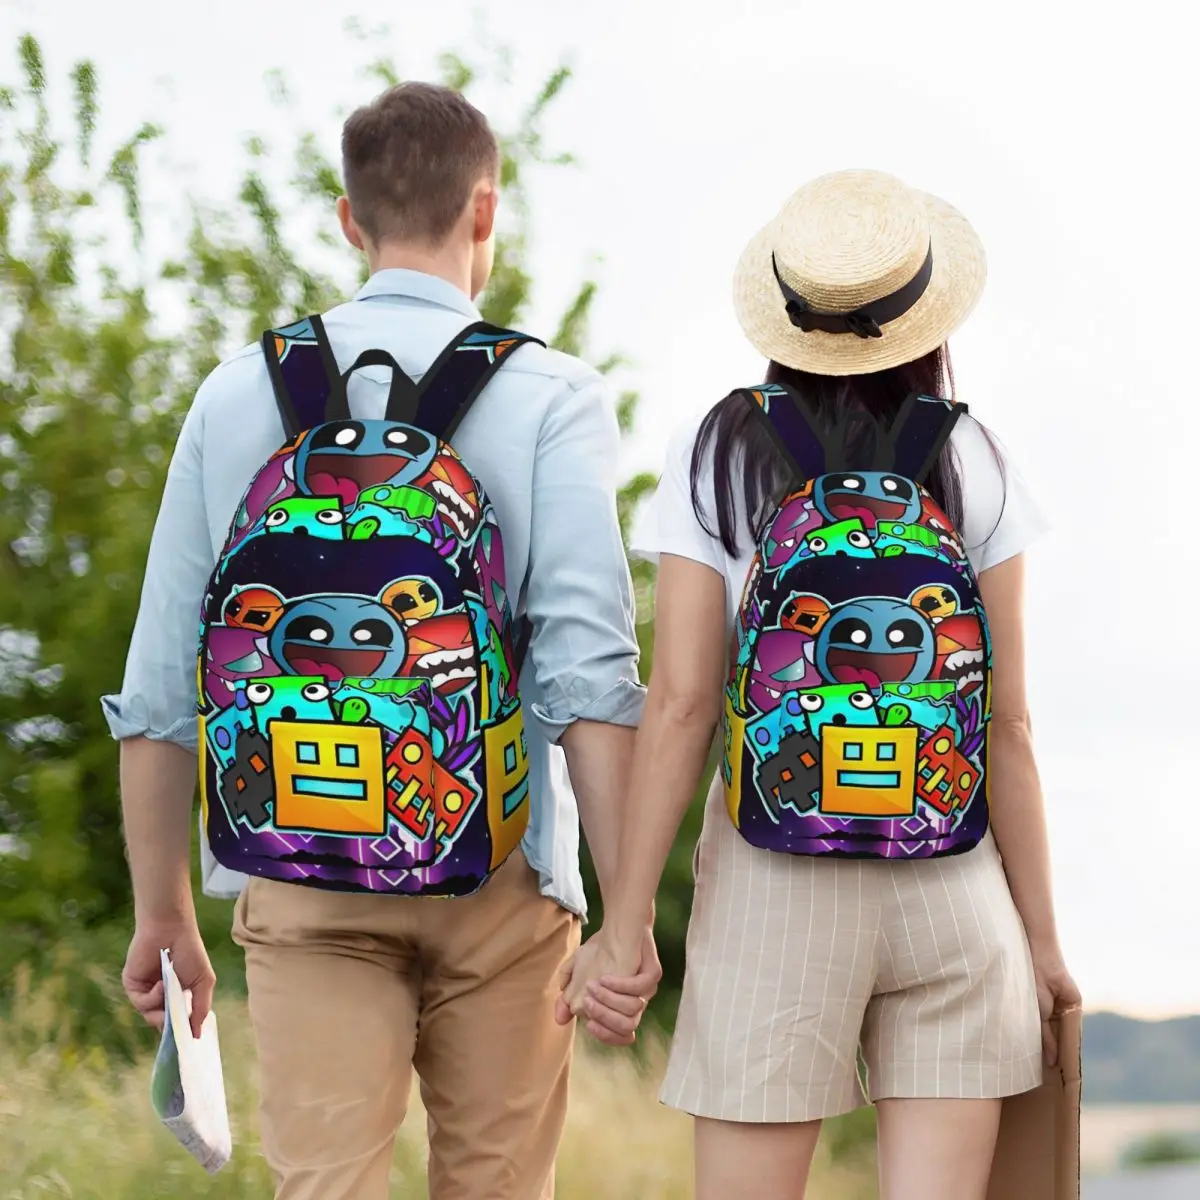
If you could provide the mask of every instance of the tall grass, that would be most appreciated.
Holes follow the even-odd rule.
[[[99,1048],[81,1050],[71,1036],[71,997],[61,978],[36,980],[27,972],[18,974],[9,1008],[0,1025],[0,1197],[6,1200],[43,1200],[53,1196],[78,1200],[152,1200],[159,1197],[240,1200],[271,1196],[271,1178],[255,1141],[256,1070],[244,1000],[226,999],[217,1003],[228,1096],[236,1146],[232,1162],[213,1179],[205,1175],[157,1123],[148,1103],[149,1054],[130,1065],[112,1058]],[[657,1104],[656,1092],[666,1056],[662,1040],[651,1037],[643,1057],[598,1051],[582,1038],[578,1047],[568,1123],[559,1159],[558,1200],[684,1200],[692,1195],[690,1118]],[[845,1124],[824,1144],[809,1193],[810,1200],[872,1200],[875,1194],[870,1156],[855,1144],[848,1153]],[[392,1177],[394,1196],[426,1197],[424,1116],[415,1090],[409,1116],[398,1140]]]

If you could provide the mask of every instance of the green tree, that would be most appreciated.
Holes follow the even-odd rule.
[[[52,127],[43,50],[32,36],[19,41],[20,83],[0,90],[0,734],[0,869],[1,981],[18,959],[87,966],[84,975],[106,1010],[128,930],[130,896],[120,829],[115,750],[96,701],[119,685],[157,500],[179,423],[201,378],[231,349],[255,338],[260,329],[330,305],[349,292],[364,268],[327,230],[331,201],[341,191],[338,173],[309,134],[282,153],[262,138],[248,139],[237,203],[193,197],[175,215],[180,239],[165,262],[145,251],[141,176],[148,148],[165,134],[147,123],[102,157],[96,153],[101,109],[96,70],[86,61],[69,73],[75,118],[68,138]],[[494,278],[482,305],[485,316],[501,324],[521,324],[534,293],[524,262],[533,220],[527,186],[534,167],[567,165],[572,159],[545,147],[544,116],[570,78],[561,67],[536,88],[512,129],[501,130],[505,203]],[[690,877],[690,847],[682,847],[660,901],[666,962],[678,980]],[[504,52],[483,45],[480,64],[449,53],[439,63],[445,81],[468,92],[507,67]],[[568,352],[584,353],[596,284],[583,281],[551,340]],[[645,664],[652,649],[649,607],[654,576],[646,564],[635,564]],[[227,946],[228,905],[208,902],[201,910],[211,946]],[[630,481],[620,500],[624,523],[653,480],[643,474]],[[638,398],[627,392],[621,400],[621,427],[631,429]],[[377,83],[396,80],[395,65],[383,60],[369,68]],[[240,972],[236,956],[227,953],[220,964],[227,981]],[[187,314],[174,329],[156,315],[164,311]],[[287,235],[297,225],[319,231],[309,238]],[[274,75],[275,93],[286,103],[286,83]],[[624,365],[613,355],[601,367],[613,372]],[[270,183],[283,169],[287,186]]]

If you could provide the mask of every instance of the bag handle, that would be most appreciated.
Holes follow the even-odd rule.
[[[305,431],[328,420],[348,420],[350,414],[337,364],[320,316],[312,315],[285,327],[265,331],[260,339],[276,403],[287,439],[293,440]]]
[[[387,351],[380,349],[367,349],[362,352],[355,361],[340,377],[339,384],[346,397],[346,409],[348,413],[348,384],[353,373],[364,367],[379,366],[389,368],[392,372],[384,418],[388,421],[413,424],[416,414],[419,394],[417,385],[403,370],[395,358]]]
[[[447,443],[478,397],[509,355],[526,343],[546,344],[532,336],[484,322],[477,322],[466,327],[445,347],[423,377],[418,390],[419,402],[413,423]]]
[[[958,420],[969,411],[966,405],[958,402],[913,393],[907,397],[880,441],[880,450],[875,469],[892,471],[921,485],[933,469]]]

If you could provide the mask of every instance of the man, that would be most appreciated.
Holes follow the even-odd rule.
[[[531,820],[520,849],[477,894],[456,900],[356,894],[253,879],[238,898],[234,937],[243,947],[262,1077],[261,1136],[283,1200],[370,1200],[385,1197],[394,1136],[405,1113],[414,1065],[430,1120],[430,1197],[522,1200],[553,1195],[553,1160],[564,1120],[572,1028],[554,1016],[558,974],[577,945],[584,902],[577,858],[576,799],[603,889],[611,877],[633,731],[641,710],[630,584],[614,506],[619,432],[610,392],[594,370],[562,354],[527,344],[508,357],[453,439],[455,447],[480,478],[498,515],[514,598],[519,588],[534,634],[520,689],[528,720]],[[121,783],[137,921],[123,977],[132,1003],[156,1026],[163,1019],[158,950],[169,947],[182,984],[192,990],[194,1028],[211,1007],[214,976],[196,926],[188,870],[195,755],[196,614],[246,483],[284,440],[261,349],[256,345],[223,362],[201,386],[183,425],[166,483],[121,695],[104,699],[114,736],[121,740]],[[457,93],[421,83],[395,87],[349,117],[343,132],[345,187],[337,212],[346,238],[366,255],[372,276],[353,301],[326,314],[325,327],[342,370],[366,348],[384,348],[418,381],[453,336],[480,317],[472,303],[491,274],[500,153],[485,118]],[[642,973],[628,993],[589,1012],[590,1031],[613,1044],[624,1044],[660,973],[648,933]],[[353,376],[350,407],[361,418],[382,417],[389,378],[377,368]],[[564,750],[574,798],[562,774]]]

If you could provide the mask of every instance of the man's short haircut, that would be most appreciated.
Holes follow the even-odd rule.
[[[461,214],[475,185],[483,176],[499,177],[499,147],[485,117],[456,90],[414,81],[395,86],[354,112],[345,123],[342,138],[343,168],[346,192],[355,222],[372,242],[399,240],[437,245],[444,241]]]

